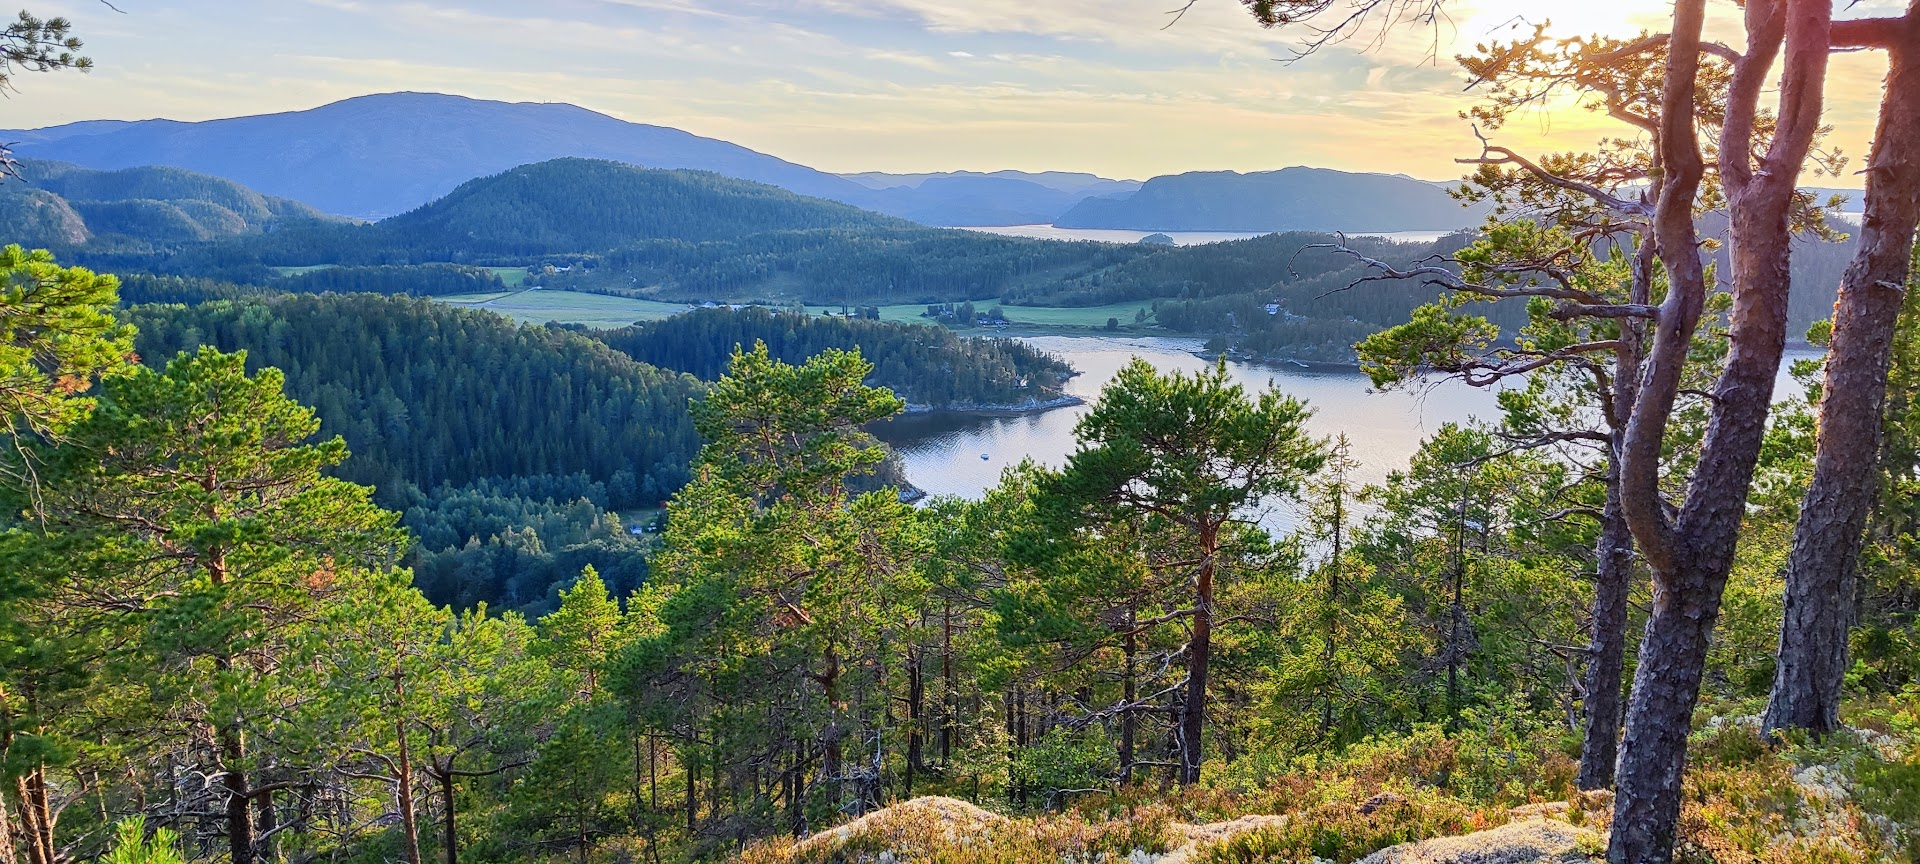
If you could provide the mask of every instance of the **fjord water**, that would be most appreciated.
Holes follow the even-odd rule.
[[[1255,393],[1271,387],[1306,401],[1315,412],[1307,427],[1314,435],[1346,434],[1359,467],[1354,480],[1362,484],[1383,482],[1390,471],[1404,468],[1423,440],[1447,423],[1494,417],[1497,409],[1495,392],[1448,380],[1426,383],[1405,391],[1379,392],[1355,369],[1316,369],[1229,361],[1228,368],[1233,380]],[[899,417],[876,428],[876,434],[895,448],[904,464],[908,480],[929,494],[977,498],[998,482],[1001,472],[1027,458],[1055,467],[1062,465],[1074,448],[1074,426],[1090,407],[1085,405],[1017,415],[936,412]],[[1067,392],[1093,402],[1102,388],[1132,357],[1141,357],[1162,371],[1199,371],[1210,362],[1192,354],[1202,343],[1190,339],[1057,336],[1024,339],[1029,345],[1061,357],[1081,373],[1066,384]],[[1269,504],[1258,517],[1269,530],[1284,532],[1295,526],[1298,517],[1289,505]],[[1774,395],[1777,400],[1799,392],[1783,370]],[[1796,351],[1788,360],[1812,355]]]
[[[1375,392],[1366,377],[1354,369],[1312,369],[1229,361],[1228,368],[1233,380],[1254,393],[1271,387],[1306,401],[1315,413],[1308,425],[1314,435],[1346,434],[1361,468],[1356,479],[1363,484],[1383,481],[1389,471],[1404,467],[1422,440],[1448,422],[1461,422],[1476,416],[1492,416],[1496,406],[1494,393],[1451,381],[1422,385],[1409,391]],[[877,435],[897,449],[911,483],[930,494],[976,498],[997,483],[1002,471],[1029,457],[1048,466],[1061,466],[1074,448],[1074,426],[1091,406],[1085,405],[1011,416],[940,412],[903,416],[875,429]],[[1163,371],[1199,371],[1210,363],[1191,353],[1201,347],[1199,339],[1072,337],[1028,337],[1027,344],[1061,357],[1081,373],[1066,384],[1067,392],[1092,402],[1118,371],[1136,355]],[[1291,509],[1279,504],[1259,520],[1273,530],[1288,530],[1296,520]]]

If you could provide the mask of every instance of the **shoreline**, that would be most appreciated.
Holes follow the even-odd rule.
[[[1087,404],[1085,398],[1068,394],[1063,394],[1057,398],[1009,405],[959,406],[934,406],[911,403],[901,412],[902,416],[948,413],[1014,416],[1050,411],[1061,408]]]

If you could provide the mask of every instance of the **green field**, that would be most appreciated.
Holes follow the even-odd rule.
[[[450,304],[495,311],[525,324],[555,322],[601,328],[616,328],[640,321],[659,320],[690,308],[685,304],[568,291],[535,289],[436,298]],[[1124,330],[1135,331],[1135,314],[1145,309],[1151,317],[1152,300],[1075,308],[1003,306],[1010,333],[1029,334],[1038,332],[1071,333],[1104,330],[1108,318],[1117,318]],[[906,323],[929,324],[924,303],[880,306],[882,320]],[[813,314],[838,313],[838,307],[807,307]],[[976,311],[983,314],[994,305],[991,301],[975,302]],[[993,333],[985,327],[958,331],[964,334]]]
[[[640,321],[663,319],[688,308],[685,304],[663,302],[557,290],[536,289],[521,291],[463,295],[435,298],[449,304],[494,311],[520,322],[538,324],[554,322],[600,328],[618,328]]]
[[[523,286],[529,276],[526,267],[492,267],[482,268],[493,271],[509,288],[519,288]]]
[[[527,268],[518,266],[510,267],[490,267],[480,268],[492,271],[510,288],[520,288],[528,278]],[[320,270],[329,269],[338,265],[327,264],[323,265],[270,267],[279,276],[295,276]]]

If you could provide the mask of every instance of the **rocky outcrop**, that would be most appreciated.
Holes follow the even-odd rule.
[[[1573,864],[1592,860],[1591,854],[1605,847],[1601,835],[1563,822],[1535,818],[1472,834],[1427,840],[1388,848],[1362,859],[1358,864]]]

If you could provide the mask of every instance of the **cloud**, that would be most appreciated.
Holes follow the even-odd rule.
[[[1455,114],[1470,101],[1450,57],[1549,8],[1557,26],[1634,33],[1668,15],[1665,0],[1541,4],[1533,0],[1455,0],[1443,20],[1374,31],[1290,63],[1300,34],[1259,29],[1234,0],[1205,0],[1171,25],[1168,0],[548,0],[533,5],[517,0],[171,0],[114,14],[88,0],[42,0],[48,12],[72,16],[100,67],[93,75],[35,75],[9,103],[9,126],[36,126],[99,117],[196,119],[302,108],[363,93],[409,89],[513,100],[569,101],[627,119],[682,127],[832,170],[1090,169],[1135,176],[1203,168],[1264,169],[1299,163],[1454,177],[1452,158],[1473,148],[1471,133]],[[1837,57],[1830,91],[1837,146],[1862,154],[1885,64],[1875,56]],[[1503,142],[1530,151],[1584,147],[1619,130],[1592,113],[1561,109],[1531,113],[1503,131]],[[1712,6],[1716,33],[1735,28],[1737,9],[1722,0]]]

